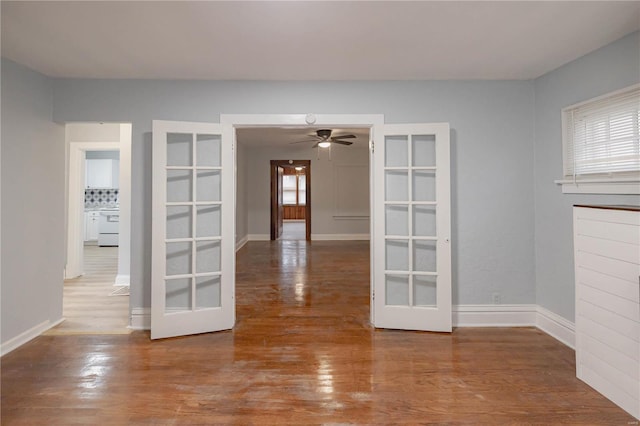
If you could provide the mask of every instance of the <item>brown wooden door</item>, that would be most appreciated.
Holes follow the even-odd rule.
[[[291,211],[286,211],[288,207],[292,207],[298,209],[295,213],[297,219],[305,219],[306,240],[311,242],[311,174],[310,172],[311,160],[270,160],[271,168],[271,219],[270,234],[271,240],[276,240],[282,235],[283,221],[287,214],[291,214]],[[295,206],[283,206],[283,177],[286,172],[285,167],[290,168],[300,166],[304,168],[305,184],[305,200],[304,205]]]
[[[282,234],[284,213],[283,206],[283,198],[282,177],[284,174],[284,168],[276,164],[272,160],[271,167],[271,231],[270,240],[277,240]]]

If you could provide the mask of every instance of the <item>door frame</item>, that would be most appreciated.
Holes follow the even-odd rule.
[[[84,224],[84,197],[86,153],[88,151],[101,151],[118,150],[120,154],[119,193],[121,226],[119,231],[118,264],[118,274],[113,285],[130,285],[131,207],[131,149],[132,127],[130,123],[120,123],[120,142],[69,142],[68,185],[67,224],[67,256],[64,273],[64,279],[74,278],[84,274],[83,232]]]
[[[370,218],[370,241],[374,240],[374,229],[373,224],[375,223],[374,210],[376,193],[370,189],[374,188],[373,161],[373,154],[375,145],[382,146],[384,130],[384,114],[316,114],[311,113],[307,114],[220,114],[220,122],[222,126],[223,139],[233,141],[234,163],[234,169],[237,170],[237,146],[236,129],[250,127],[266,127],[307,128],[313,126],[364,128],[369,129],[370,140],[369,158]],[[374,291],[374,273],[370,273],[370,322],[374,324],[375,314]],[[370,244],[370,271],[374,270],[373,244]],[[237,194],[237,179],[234,179],[234,194]]]
[[[271,216],[270,223],[271,232],[270,236],[271,240],[277,240],[277,227],[279,223],[277,211],[278,206],[277,195],[278,197],[277,188],[278,182],[277,168],[286,166],[293,167],[300,166],[304,167],[305,185],[305,236],[306,241],[311,241],[311,175],[310,171],[311,165],[311,160],[270,160],[271,178]]]

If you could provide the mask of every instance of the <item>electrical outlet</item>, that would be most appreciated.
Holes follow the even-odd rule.
[[[497,305],[501,304],[501,297],[500,293],[496,292],[492,294],[492,298],[493,304]]]

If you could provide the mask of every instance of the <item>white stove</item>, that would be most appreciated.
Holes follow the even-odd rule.
[[[98,243],[99,246],[118,246],[119,242],[119,210],[100,210]]]

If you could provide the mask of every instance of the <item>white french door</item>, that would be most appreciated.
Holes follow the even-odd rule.
[[[431,124],[384,124],[383,137],[377,138],[373,158],[374,200],[373,248],[374,306],[374,327],[382,328],[450,332],[452,328],[451,295],[450,194],[450,156],[448,123]]]
[[[231,140],[223,140],[221,124],[165,121],[153,121],[152,266],[151,339],[231,329],[235,320],[234,286],[235,280],[234,232],[235,228],[234,160]]]

